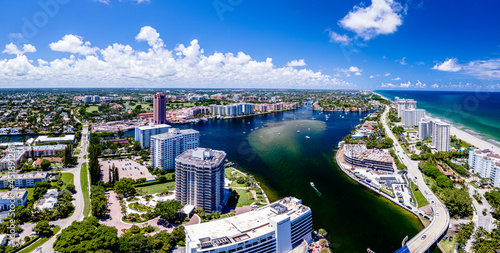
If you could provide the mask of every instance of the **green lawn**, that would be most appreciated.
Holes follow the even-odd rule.
[[[69,183],[74,184],[74,175],[71,173],[62,173],[62,177],[61,178],[64,183],[67,184]]]
[[[131,108],[129,109],[134,109],[137,105],[141,105],[141,110],[144,110],[148,112],[153,111],[153,109],[152,104],[148,103],[142,103],[144,102],[136,103],[134,104],[136,105],[130,106],[130,101],[125,103],[123,103]]]
[[[252,193],[247,191],[243,189],[234,189],[238,194],[239,196],[238,201],[236,206],[239,207],[252,204],[254,201]]]
[[[98,111],[98,106],[90,106],[86,109],[87,110],[85,111],[90,113]]]
[[[442,239],[439,243],[439,244],[443,249],[445,253],[453,253],[456,243],[454,239],[451,243],[449,240],[443,241]]]
[[[38,240],[29,246],[18,252],[19,253],[26,253],[34,251],[35,249],[39,247],[51,238],[52,237],[45,237]],[[60,228],[59,226],[55,226],[52,230],[53,232],[53,236],[54,236],[59,232]]]
[[[77,156],[80,154],[81,150],[79,149],[75,149],[74,154],[72,155]]]
[[[411,186],[415,197],[418,205],[418,208],[420,208],[429,204],[427,200],[425,198],[420,190],[414,190],[418,188],[413,182],[411,182]]]
[[[25,188],[28,192],[27,199],[28,197],[28,201],[29,200],[33,199],[34,189],[33,187],[29,188]]]
[[[228,178],[232,175],[231,174],[234,170],[234,169],[227,167],[229,168],[225,168],[225,177]]]
[[[84,200],[84,206],[83,213],[86,218],[89,215],[90,211],[90,200],[89,191],[88,186],[89,188],[87,165],[88,164],[84,163],[82,164],[81,173],[81,181],[82,189]]]
[[[140,194],[146,194],[144,195],[151,194],[160,193],[166,190],[174,190],[175,188],[175,181],[170,182],[152,185],[140,187],[135,188],[138,190]]]

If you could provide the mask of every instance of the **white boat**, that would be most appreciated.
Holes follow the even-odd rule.
[[[243,132],[243,134],[246,134],[246,132]]]
[[[315,184],[312,182],[310,182],[310,185],[313,187],[315,187]]]
[[[300,130],[297,130],[297,133],[300,133]]]
[[[307,129],[310,130],[310,128]]]
[[[250,122],[246,123],[249,124],[250,124]]]
[[[310,139],[310,137],[308,136],[304,137],[307,139]]]

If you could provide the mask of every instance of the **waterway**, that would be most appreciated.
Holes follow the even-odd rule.
[[[201,132],[201,146],[225,151],[229,160],[235,163],[238,168],[254,175],[270,199],[274,201],[287,196],[293,196],[302,199],[303,203],[312,208],[314,228],[326,228],[335,252],[365,252],[368,247],[378,253],[385,252],[393,252],[401,246],[401,242],[406,235],[411,238],[423,228],[417,218],[377,194],[370,191],[353,181],[341,172],[335,162],[334,156],[337,143],[354,128],[367,113],[346,113],[312,111],[310,107],[303,106],[297,110],[244,118],[225,120],[215,120],[179,126],[181,128],[192,128]],[[310,182],[314,182],[315,188],[311,187]]]

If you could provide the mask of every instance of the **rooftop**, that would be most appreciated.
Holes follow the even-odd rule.
[[[23,189],[15,188],[13,190],[9,191],[0,191],[0,199],[19,199],[23,198],[24,195],[27,194],[27,190]]]
[[[198,167],[209,166],[214,166],[218,165],[225,160],[226,154],[225,152],[206,148],[197,148],[195,149],[187,150],[176,158],[176,162],[181,162],[185,164],[193,165]]]
[[[14,175],[8,174],[4,174],[0,175],[0,181],[7,180],[12,176],[14,180],[31,179],[38,179],[47,178],[48,176],[48,172],[43,172],[33,171],[33,172],[21,174],[12,174]]]
[[[158,139],[167,139],[180,135],[187,134],[198,133],[200,132],[193,129],[188,129],[180,130],[177,128],[170,128],[168,133],[166,133],[150,136]]]
[[[159,124],[155,125],[153,124],[149,124],[151,125],[141,126],[137,127],[141,130],[146,130],[160,128],[166,128],[171,127],[170,125],[166,124]]]
[[[194,225],[189,225],[185,227],[187,237],[193,244],[198,244],[203,248],[217,247],[259,237],[274,231],[274,229],[269,222],[269,219],[282,215],[290,217],[291,221],[311,211],[309,207],[302,205],[301,200],[293,197],[287,197],[264,207],[262,207],[254,211],[227,218],[217,220]]]

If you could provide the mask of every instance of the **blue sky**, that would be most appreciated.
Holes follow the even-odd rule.
[[[346,88],[363,89],[484,89],[495,90],[500,88],[500,34],[496,28],[500,25],[500,1],[473,1],[379,0],[309,1],[211,0],[207,1],[169,0],[3,0],[0,11],[0,47],[0,87],[188,87],[307,88],[336,89]]]

